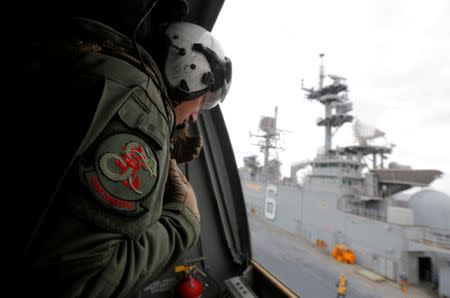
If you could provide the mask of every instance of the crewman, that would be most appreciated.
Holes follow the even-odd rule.
[[[196,139],[189,141],[190,155],[182,149],[183,142],[177,144],[177,153],[170,152],[174,128],[196,121],[200,111],[213,108],[225,98],[231,82],[231,61],[225,57],[221,46],[208,30],[195,24],[170,18],[150,28],[148,20],[160,20],[164,13],[151,13],[159,1],[79,1],[79,9],[66,15],[57,14],[53,19],[41,18],[29,23],[29,31],[14,47],[18,51],[10,59],[15,62],[11,86],[16,91],[9,101],[19,106],[10,111],[23,126],[14,126],[17,142],[11,142],[15,154],[19,157],[9,175],[15,178],[10,211],[16,216],[12,230],[18,240],[8,239],[12,260],[17,263],[12,276],[16,278],[15,286],[35,297],[128,297],[149,283],[171,266],[180,255],[194,245],[199,237],[200,219],[196,197],[192,187],[176,164],[197,157],[202,143]],[[185,15],[188,10],[186,1],[170,1],[169,9]]]
[[[402,291],[402,292],[407,293],[408,291],[408,279],[407,274],[403,272],[403,273],[400,274],[400,287]]]
[[[346,294],[347,286],[347,280],[344,274],[341,272],[339,275],[338,282],[336,283],[337,291],[337,298],[345,298]]]

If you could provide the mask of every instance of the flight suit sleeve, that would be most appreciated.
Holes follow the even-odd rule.
[[[160,219],[147,228],[142,234],[135,238],[130,238],[123,234],[107,232],[102,229],[93,229],[92,225],[71,214],[65,214],[63,222],[57,226],[52,238],[42,246],[46,258],[37,261],[33,266],[44,268],[44,272],[50,270],[54,276],[52,286],[58,287],[56,296],[65,297],[125,297],[150,283],[165,268],[172,264],[180,254],[191,247],[199,237],[199,224],[192,212],[180,203],[173,202],[164,206]]]
[[[104,268],[100,274],[95,278],[97,281],[92,289],[85,289],[96,296],[124,296],[133,291],[141,288],[152,281],[152,279],[160,273],[163,268],[167,268],[168,264],[172,264],[180,254],[191,247],[197,239],[199,234],[199,225],[191,211],[182,206],[177,203],[171,203],[164,208],[160,220],[149,228],[142,236],[135,240],[126,239],[121,241],[115,245],[115,249],[111,250],[110,258],[105,260]]]
[[[164,122],[163,112],[154,90],[142,91],[142,88],[136,88],[127,93],[125,103],[121,105],[120,110],[92,145],[93,150],[88,149],[81,157],[78,169],[72,169],[57,199],[60,203],[51,214],[42,231],[33,252],[34,256],[31,266],[35,282],[56,292],[56,297],[126,297],[149,283],[185,251],[194,245],[199,236],[200,227],[197,219],[190,209],[178,202],[164,203],[164,191],[168,173],[169,151],[169,125],[159,125]],[[114,98],[112,90],[116,81],[108,80],[103,92],[103,97]],[[121,73],[125,72],[121,64]]]

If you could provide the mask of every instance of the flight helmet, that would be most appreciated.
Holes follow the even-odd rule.
[[[176,22],[168,25],[164,32],[166,38],[168,43],[167,48],[167,54],[163,63],[163,72],[166,82],[166,86],[171,100],[180,101],[190,100],[206,94],[206,98],[204,103],[201,108],[205,110],[215,107],[219,103],[223,101],[228,92],[231,82],[231,75],[232,71],[230,59],[224,56],[223,49],[217,40],[213,37],[209,31],[198,25],[186,22]]]

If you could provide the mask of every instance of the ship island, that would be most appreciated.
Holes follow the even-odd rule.
[[[431,284],[437,297],[450,297],[450,196],[445,193],[429,188],[430,184],[443,174],[439,169],[414,169],[410,166],[387,161],[395,147],[374,144],[373,140],[384,136],[384,132],[377,129],[369,129],[351,114],[354,105],[350,99],[346,79],[336,75],[326,75],[321,61],[318,88],[306,88],[302,85],[306,99],[324,105],[324,117],[317,119],[316,124],[324,128],[324,145],[314,158],[291,164],[290,177],[281,178],[281,162],[276,158],[271,158],[271,151],[278,149],[277,143],[281,131],[277,126],[277,108],[274,116],[262,116],[259,125],[260,134],[251,134],[261,140],[257,145],[265,157],[261,165],[256,155],[245,156],[243,165],[239,170],[248,216],[259,216],[267,222],[301,237],[325,253],[343,263],[357,264],[375,275],[400,284],[406,279],[410,285]],[[348,123],[353,123],[353,130],[357,144],[349,146],[333,146],[333,131]],[[304,174],[298,179],[299,171]],[[332,83],[326,84],[326,79]]]

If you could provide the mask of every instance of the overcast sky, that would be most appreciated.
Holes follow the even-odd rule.
[[[324,116],[324,106],[315,101],[308,101],[301,89],[302,77],[306,87],[317,87],[320,61],[319,54],[324,53],[325,74],[335,74],[345,77],[349,86],[349,97],[353,102],[353,115],[362,121],[372,125],[385,132],[389,142],[396,145],[393,153],[388,160],[409,165],[416,169],[438,169],[447,174],[432,185],[450,194],[450,0],[413,1],[373,0],[320,0],[310,1],[288,0],[248,0],[236,1],[226,0],[213,31],[214,36],[219,40],[233,64],[233,82],[227,98],[221,105],[228,126],[238,165],[242,164],[243,155],[259,153],[256,139],[249,139],[249,131],[257,133],[260,116],[273,116],[275,107],[278,106],[278,128],[290,131],[282,135],[285,150],[278,153],[283,166],[283,174],[287,176],[291,163],[314,158],[318,148],[324,144],[324,128],[315,125],[316,118]],[[337,133],[332,145],[351,145],[351,124],[345,124]]]

